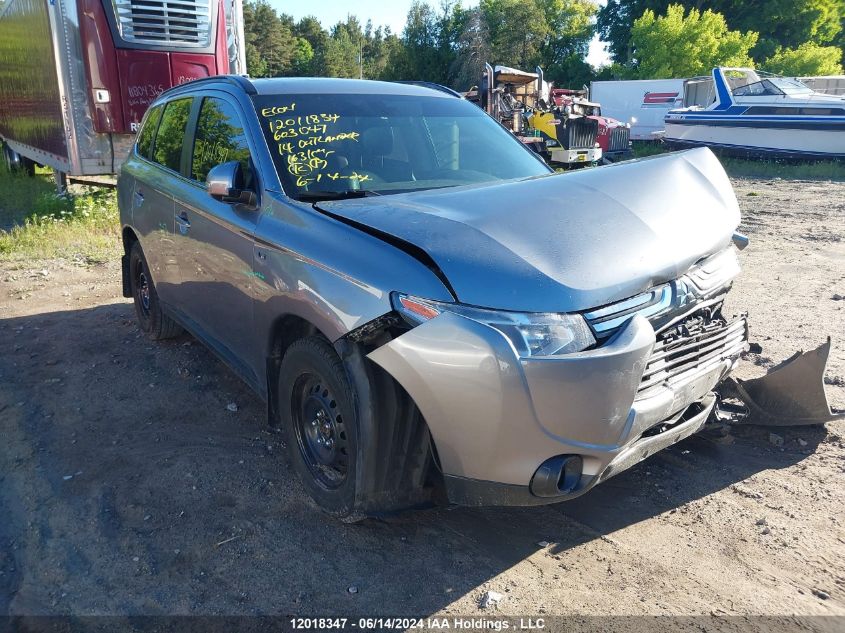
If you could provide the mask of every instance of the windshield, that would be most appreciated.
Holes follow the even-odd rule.
[[[374,94],[306,94],[302,95],[259,95],[252,98],[280,179],[286,192],[293,197],[312,198],[322,192],[368,191],[377,195],[519,178],[548,174],[551,170],[535,155],[474,104],[456,98]]]
[[[775,86],[787,95],[796,94],[804,94],[813,93],[812,89],[799,80],[798,79],[776,78],[773,77],[769,79]]]

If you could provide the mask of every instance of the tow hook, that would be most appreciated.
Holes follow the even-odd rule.
[[[827,341],[816,349],[806,352],[799,352],[772,369],[764,377],[747,380],[741,380],[730,377],[720,386],[719,393],[720,397],[713,415],[715,423],[754,424],[769,426],[821,425],[827,422],[845,419],[845,413],[834,413],[830,408],[824,388],[824,375],[832,341],[829,336]],[[738,399],[742,406],[725,401],[731,398]]]

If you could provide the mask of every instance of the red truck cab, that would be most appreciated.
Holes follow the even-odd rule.
[[[579,114],[595,120],[598,124],[598,133],[596,139],[602,150],[603,157],[610,161],[616,161],[631,158],[630,128],[629,124],[602,115],[600,104],[587,100],[585,91],[555,88],[550,91],[550,97],[555,106],[567,113]]]

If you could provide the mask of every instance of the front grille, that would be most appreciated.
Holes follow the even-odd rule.
[[[622,126],[612,129],[609,141],[609,151],[627,151],[629,148],[629,140],[630,132],[628,127]]]
[[[583,316],[592,329],[597,341],[603,341],[611,336],[625,323],[637,313],[647,318],[662,313],[671,308],[673,301],[673,288],[671,284],[665,284],[647,292],[617,303],[585,313]]]
[[[126,42],[159,45],[176,45],[194,47],[207,47],[211,41],[211,10],[212,0],[112,0],[121,36]]]
[[[738,259],[732,246],[697,263],[678,279],[655,287],[641,294],[585,312],[583,316],[591,328],[597,341],[602,343],[611,337],[637,313],[648,319],[656,331],[661,331],[666,325],[691,312],[703,302],[713,305],[729,290],[731,282],[740,271]]]
[[[715,316],[711,310],[703,310],[694,314],[679,324],[663,332],[659,335],[643,375],[638,391],[638,398],[652,389],[662,385],[671,386],[693,375],[704,372],[718,365],[727,359],[735,359],[746,347],[747,337],[747,321],[743,316],[731,322],[727,322],[720,316]]]
[[[558,133],[558,139],[564,149],[589,149],[594,147],[596,141],[598,129],[598,124],[596,120],[583,117],[575,117],[569,119],[559,127],[563,127],[562,134]]]

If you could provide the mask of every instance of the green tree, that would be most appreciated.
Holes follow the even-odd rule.
[[[843,74],[842,60],[843,54],[842,49],[835,46],[820,46],[812,42],[807,42],[793,49],[779,48],[775,54],[761,65],[762,70],[781,75],[795,77],[821,75],[834,75]]]
[[[479,6],[489,34],[494,62],[529,70],[541,61],[540,51],[550,33],[550,29],[543,10],[536,0],[481,0]]]
[[[548,27],[548,34],[540,52],[541,62],[547,79],[552,81],[558,86],[579,87],[593,79],[593,70],[584,59],[588,52],[589,44],[595,32],[594,19],[599,7],[591,0],[538,0],[544,14]]]
[[[324,29],[318,19],[312,16],[308,16],[303,18],[294,26],[294,34],[299,38],[306,41],[310,45],[312,53],[311,59],[306,63],[301,65],[298,69],[300,74],[304,76],[319,76],[325,74],[322,71],[324,64],[323,60],[329,36],[328,32]]]
[[[459,4],[449,0],[445,0],[441,3],[439,12],[430,5],[419,0],[415,0],[409,10],[405,28],[401,40],[401,50],[394,50],[392,67],[387,74],[388,78],[397,79],[429,81],[446,85],[455,85],[456,62],[460,51],[459,46],[460,37],[469,14]]]
[[[359,20],[354,16],[350,16],[346,22],[338,22],[331,30],[330,35],[326,42],[321,61],[321,67],[317,69],[317,74],[330,77],[353,78],[358,78],[360,73],[359,61],[359,55],[363,40],[363,33]]]
[[[466,12],[461,31],[457,37],[455,58],[452,65],[453,87],[460,90],[464,90],[478,84],[482,75],[484,64],[492,59],[492,49],[490,45],[490,38],[487,28],[487,24],[478,8],[474,8]]]
[[[845,2],[840,0],[608,0],[598,13],[597,26],[601,39],[607,43],[613,60],[620,63],[628,63],[632,57],[631,37],[634,21],[649,9],[658,14],[664,13],[670,4],[679,4],[688,9],[709,9],[724,16],[730,29],[742,31],[753,31],[759,34],[759,41],[752,51],[752,57],[759,61],[771,55],[778,46],[793,48],[809,40],[822,45],[836,43],[841,49],[845,41],[842,24],[845,17]]]
[[[601,39],[608,44],[608,50],[613,61],[620,63],[627,63],[632,59],[631,32],[635,20],[641,16],[647,9],[659,13],[664,12],[670,3],[670,0],[608,0],[598,13],[596,23],[596,27]]]
[[[290,26],[291,21],[288,16],[283,20],[269,4],[266,0],[257,0],[257,2],[245,2],[243,7],[244,27],[247,51],[247,67],[250,74],[256,76],[280,76],[291,73],[295,48],[295,39]]]
[[[640,78],[665,78],[688,77],[708,73],[715,65],[744,66],[753,64],[748,51],[757,43],[757,34],[753,32],[744,33],[729,30],[723,16],[708,10],[701,12],[693,8],[686,14],[682,5],[670,5],[665,15],[657,16],[650,9],[634,22],[631,37],[634,60],[628,67],[630,76]]]

